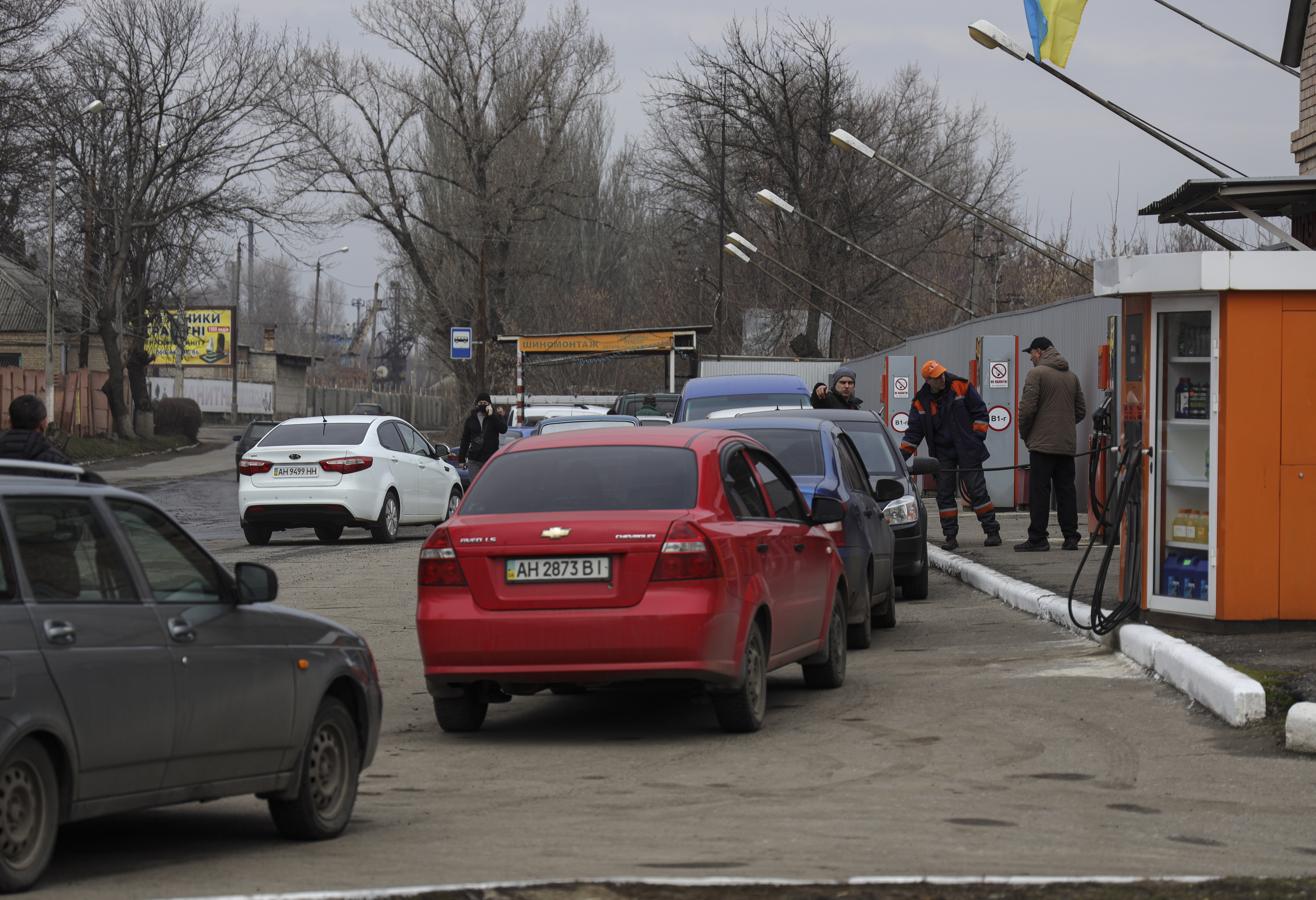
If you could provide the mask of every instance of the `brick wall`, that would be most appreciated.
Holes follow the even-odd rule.
[[[1316,3],[1313,3],[1309,14],[1301,62],[1301,72],[1298,129],[1291,134],[1291,148],[1301,175],[1316,174]]]

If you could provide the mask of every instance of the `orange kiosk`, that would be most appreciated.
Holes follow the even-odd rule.
[[[1123,297],[1123,333],[1117,360],[1119,411],[1124,437],[1143,446],[1142,560],[1143,608],[1150,621],[1278,622],[1316,620],[1316,434],[1316,253],[1279,250],[1164,254],[1103,260],[1095,266],[1094,293]]]

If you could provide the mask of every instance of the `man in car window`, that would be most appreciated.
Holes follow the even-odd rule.
[[[659,416],[664,415],[658,407],[657,401],[655,395],[644,395],[641,405],[636,414],[638,416]]]
[[[478,394],[476,403],[464,424],[458,456],[458,463],[467,465],[472,479],[482,466],[499,449],[499,435],[507,433],[507,425],[504,408],[500,406],[495,409],[487,392]]]
[[[73,462],[49,441],[45,434],[48,424],[47,411],[43,402],[34,395],[26,394],[15,398],[8,407],[12,428],[0,435],[0,459],[36,461],[69,465]]]
[[[988,411],[979,394],[967,380],[948,372],[945,366],[934,360],[928,360],[921,369],[925,382],[912,401],[908,428],[901,441],[900,452],[907,459],[914,454],[920,442],[926,439],[929,449],[942,465],[937,477],[937,502],[944,539],[943,550],[958,549],[958,483],[963,485],[986,536],[985,547],[1001,545],[1000,531],[981,465],[990,455],[985,443],[989,425]]]

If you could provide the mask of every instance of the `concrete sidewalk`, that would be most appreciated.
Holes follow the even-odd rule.
[[[157,454],[144,457],[132,457],[92,464],[88,467],[105,477],[109,483],[120,485],[149,482],[178,480],[235,471],[235,452],[232,435],[241,433],[241,429],[230,426],[205,426],[199,433],[199,446],[174,453]]]
[[[1267,716],[1281,723],[1290,702],[1316,701],[1316,632],[1296,630],[1229,634],[1206,633],[1183,627],[1157,625],[1160,631],[1193,645],[1261,683],[1267,692]],[[1050,520],[1050,552],[1016,552],[1013,546],[1026,540],[1029,517],[1026,512],[998,513],[1003,543],[1000,547],[983,547],[983,533],[971,513],[960,512],[959,547],[954,554],[1067,599],[1087,543],[1086,518],[1079,523],[1085,537],[1080,551],[1063,551],[1054,513]],[[1074,589],[1075,600],[1090,604],[1105,545],[1096,545]],[[1119,601],[1120,548],[1116,548],[1103,591],[1102,606],[1108,610]],[[936,547],[941,543],[934,500],[926,499],[930,526],[929,543]]]

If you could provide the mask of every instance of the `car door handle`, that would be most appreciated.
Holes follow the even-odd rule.
[[[806,545],[803,543],[796,543],[794,546],[795,551],[798,553],[803,553],[805,549]]]
[[[761,554],[767,554],[770,548],[768,544],[758,544],[756,547],[757,552]]]
[[[865,510],[864,514],[866,518],[872,518],[875,513],[875,509],[869,508]]]
[[[195,640],[196,634],[191,625],[184,619],[180,617],[176,617],[169,620],[167,624],[170,635],[175,641],[182,642],[191,642]]]
[[[76,642],[76,629],[70,622],[56,620],[44,620],[43,627],[46,637],[50,643],[62,645],[69,645]]]

